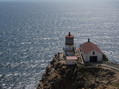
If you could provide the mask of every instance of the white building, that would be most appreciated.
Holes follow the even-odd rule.
[[[66,56],[66,60],[65,60],[67,65],[76,65],[78,58],[75,56]]]
[[[93,44],[92,41],[91,43],[89,38],[87,43],[86,41],[85,43],[80,45],[80,51],[82,56],[84,60],[84,62],[97,62],[102,61],[102,54],[103,54],[96,44]]]

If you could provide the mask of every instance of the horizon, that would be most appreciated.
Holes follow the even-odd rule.
[[[68,1],[68,2],[72,1],[72,2],[76,1],[81,2],[79,1],[83,2],[81,1],[86,2],[92,1],[90,2],[95,1],[119,1],[117,0],[59,0],[61,1],[52,0],[48,1],[50,0],[0,0],[1,1],[21,1],[19,2],[24,1],[43,1],[44,2],[45,1],[50,2],[54,1],[55,2],[63,2]]]

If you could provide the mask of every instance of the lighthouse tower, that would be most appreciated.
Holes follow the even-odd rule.
[[[74,37],[75,36],[71,35],[70,31],[69,34],[65,36],[65,46],[64,51],[66,56],[74,56]]]

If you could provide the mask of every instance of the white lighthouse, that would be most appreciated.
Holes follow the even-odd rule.
[[[70,31],[69,34],[65,36],[65,46],[64,51],[66,56],[74,56],[74,37],[75,36],[71,35]]]

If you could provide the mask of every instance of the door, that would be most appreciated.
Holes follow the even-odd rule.
[[[97,62],[97,56],[90,56],[90,62]]]

